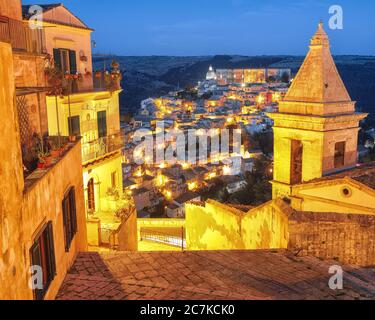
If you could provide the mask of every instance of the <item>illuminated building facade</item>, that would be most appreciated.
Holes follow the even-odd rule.
[[[54,5],[43,5],[43,26],[45,42],[45,49],[51,58],[47,67],[60,73],[63,79],[61,84],[62,88],[61,94],[57,95],[51,94],[47,96],[48,129],[51,135],[64,135],[72,138],[81,136],[82,148],[82,159],[86,215],[88,219],[89,244],[95,246],[103,244],[109,244],[109,233],[114,232],[120,227],[121,221],[114,216],[116,212],[128,206],[128,200],[124,199],[123,190],[122,167],[122,149],[124,145],[123,136],[120,131],[119,96],[121,90],[120,83],[121,77],[118,64],[113,62],[110,69],[93,73],[91,45],[91,34],[93,30],[61,4]],[[29,13],[30,5],[23,6],[23,15],[25,22],[30,18]]]
[[[0,1],[0,105],[2,120],[0,131],[2,139],[0,146],[1,173],[0,186],[2,190],[0,197],[0,240],[1,244],[0,261],[0,299],[22,299],[31,300],[54,299],[69,269],[72,265],[78,253],[87,250],[86,224],[84,204],[81,159],[81,143],[79,139],[74,142],[69,141],[67,137],[54,137],[48,134],[48,123],[45,100],[47,88],[44,74],[45,50],[42,30],[29,30],[22,20],[21,5],[20,1]]]

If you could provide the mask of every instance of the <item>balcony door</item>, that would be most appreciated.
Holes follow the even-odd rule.
[[[99,138],[103,138],[107,136],[107,124],[106,111],[101,111],[97,113],[98,127],[98,136]]]
[[[89,180],[87,187],[88,205],[89,212],[95,212],[95,191],[94,180],[93,178]]]

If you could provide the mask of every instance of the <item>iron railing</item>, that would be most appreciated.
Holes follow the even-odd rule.
[[[157,231],[149,229],[145,229],[141,228],[140,233],[140,241],[148,241],[166,245],[174,247],[179,248],[183,251],[186,249],[186,245],[185,232],[184,228],[181,228],[181,234],[180,236],[176,235],[177,234],[173,235],[170,233]]]
[[[111,135],[83,144],[82,147],[82,158],[84,163],[89,162],[102,157],[106,156],[106,155],[123,149],[125,145],[125,136],[120,133],[115,134]]]
[[[11,43],[13,50],[20,51],[37,54],[42,54],[46,53],[45,38],[44,29],[32,29],[27,26],[23,21],[19,20],[15,20],[4,16],[0,16],[0,41]]]

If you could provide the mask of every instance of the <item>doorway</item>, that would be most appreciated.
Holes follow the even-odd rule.
[[[94,178],[90,179],[87,186],[88,198],[88,208],[89,212],[95,212],[95,195]]]

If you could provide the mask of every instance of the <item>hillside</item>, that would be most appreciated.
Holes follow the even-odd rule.
[[[140,102],[144,99],[164,94],[178,87],[184,87],[191,84],[195,84],[200,80],[204,79],[209,66],[212,65],[216,68],[246,68],[269,67],[281,67],[292,68],[293,74],[297,72],[303,61],[303,57],[291,56],[231,56],[169,57],[165,56],[131,57],[121,56],[117,57],[94,57],[94,69],[102,69],[104,65],[108,66],[113,58],[120,62],[124,76],[122,85],[124,90],[121,96],[121,113],[134,113],[138,110]],[[357,108],[362,111],[372,113],[375,119],[375,56],[335,56],[335,62],[353,100],[358,101]]]

